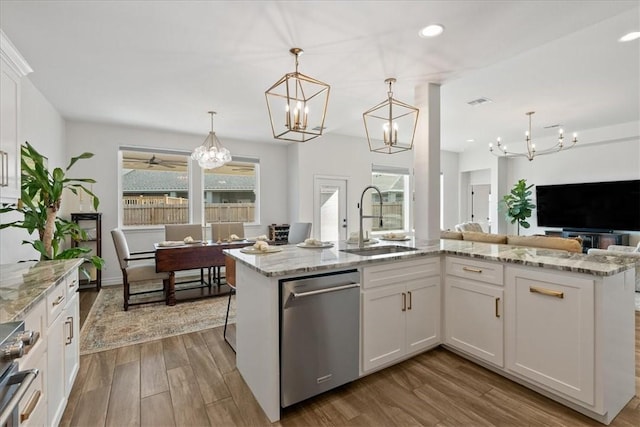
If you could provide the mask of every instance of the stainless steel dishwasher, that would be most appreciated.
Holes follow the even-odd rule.
[[[336,273],[281,280],[280,368],[281,376],[281,407],[286,407],[358,378],[359,372],[360,276],[355,269]]]

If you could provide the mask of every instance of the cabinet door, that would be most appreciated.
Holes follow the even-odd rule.
[[[508,311],[512,321],[508,322],[507,331],[507,368],[526,378],[589,404],[594,404],[594,351],[594,283],[591,279],[569,275],[552,274],[519,268],[507,268]]]
[[[445,292],[445,311],[446,315],[445,324],[446,343],[481,359],[492,363],[500,367],[504,367],[503,296],[503,288],[451,276],[447,276]]]
[[[47,387],[48,409],[48,425],[58,425],[65,407],[66,402],[65,395],[64,360],[64,345],[65,329],[63,312],[49,325],[47,340],[47,355],[48,359],[47,368]]]
[[[0,68],[0,186],[0,201],[8,203],[15,202],[20,196],[20,145],[19,141],[20,77],[3,59]]]
[[[370,370],[402,357],[404,353],[405,333],[405,311],[403,311],[403,296],[405,288],[404,284],[402,285],[388,286],[362,293],[362,343],[363,371]]]
[[[64,329],[64,355],[65,397],[68,397],[70,393],[79,369],[79,341],[80,337],[79,332],[79,295],[76,293],[70,301],[63,313]]]
[[[406,353],[410,354],[438,344],[440,340],[440,276],[429,277],[411,281],[406,284],[407,303],[406,318]]]

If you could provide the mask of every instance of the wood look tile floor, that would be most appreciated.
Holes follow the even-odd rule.
[[[203,331],[97,353],[81,357],[80,370],[61,422],[62,426],[265,426],[271,425],[235,367],[235,355],[224,341],[220,327]],[[437,348],[400,364],[368,376],[285,410],[282,419],[275,426],[578,426],[601,426],[597,422],[468,361],[442,348]],[[640,427],[640,312],[636,312],[636,395],[610,425]],[[89,295],[84,304],[91,304]]]

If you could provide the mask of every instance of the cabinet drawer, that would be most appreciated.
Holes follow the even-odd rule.
[[[65,279],[66,285],[66,300],[67,302],[71,300],[77,291],[79,287],[79,274],[77,269],[67,276],[66,281]]]
[[[19,402],[19,414],[20,426],[41,426],[46,425],[46,366],[46,352],[39,352],[29,356],[35,356],[29,358],[27,363],[23,367],[22,360],[20,362],[20,370],[37,368],[39,373],[27,391],[24,398]]]
[[[484,261],[479,261],[467,258],[447,257],[446,260],[446,274],[497,285],[504,285],[503,272],[503,265],[501,264]]]
[[[418,260],[414,260],[398,262],[391,262],[364,268],[363,273],[363,288],[367,289],[404,282],[419,278],[440,275],[440,257],[432,257],[428,258],[422,258]]]
[[[65,305],[67,290],[66,281],[61,282],[47,295],[46,303],[47,317],[47,322],[49,326],[52,324],[62,311]]]
[[[21,369],[27,369],[22,366],[23,360],[27,359],[34,353],[43,351],[44,347],[46,347],[46,330],[48,326],[47,322],[46,301],[43,299],[26,314],[23,318],[25,325],[25,330],[34,332],[34,334],[38,334],[39,336],[35,343],[31,346],[26,346],[26,354],[20,359]]]

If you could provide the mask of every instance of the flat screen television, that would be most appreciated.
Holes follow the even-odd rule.
[[[537,224],[542,227],[556,227],[596,231],[640,231],[640,180],[596,182],[572,184],[536,186]]]

